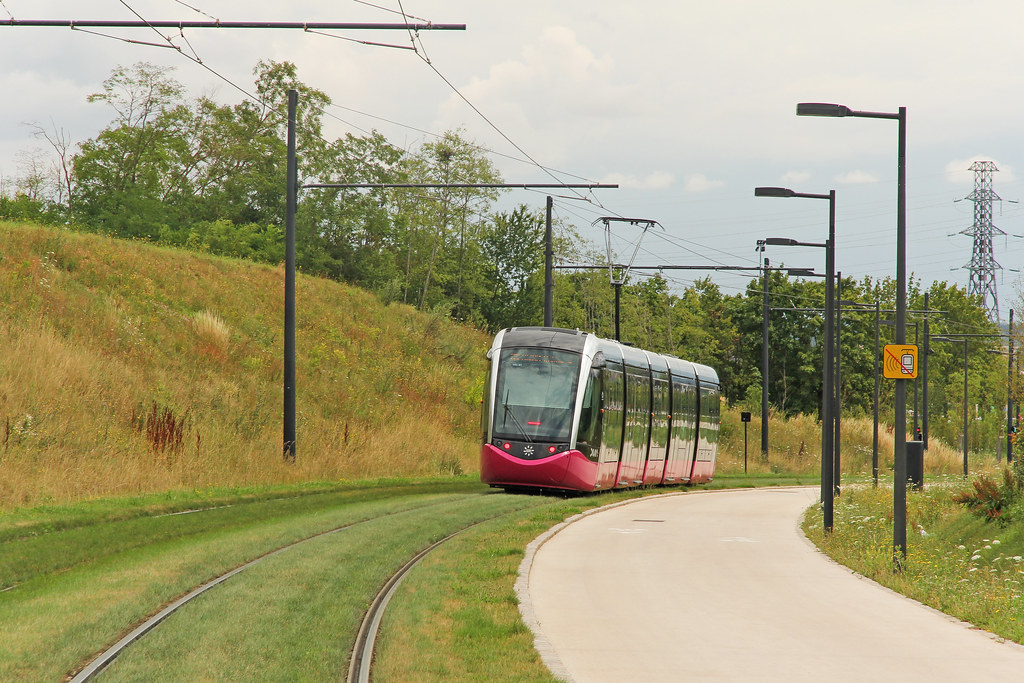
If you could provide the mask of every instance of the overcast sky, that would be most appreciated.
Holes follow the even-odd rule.
[[[888,112],[908,108],[908,269],[926,285],[938,279],[967,285],[973,240],[958,233],[974,224],[974,203],[962,200],[973,190],[972,160],[995,161],[994,190],[1004,201],[994,205],[994,223],[1008,235],[994,239],[1001,315],[1017,304],[1024,250],[1022,205],[1024,164],[1024,84],[1019,33],[1024,21],[1024,2],[995,0],[967,4],[950,0],[862,0],[851,4],[814,0],[740,0],[624,3],[604,0],[402,0],[407,14],[436,23],[465,23],[467,31],[422,31],[420,52],[371,46],[299,31],[188,30],[174,42],[199,55],[207,69],[173,51],[75,31],[0,26],[0,93],[0,172],[6,180],[19,175],[19,155],[39,146],[26,122],[66,129],[76,141],[94,137],[112,118],[105,106],[85,102],[116,66],[143,61],[171,65],[191,96],[206,94],[228,104],[244,97],[231,83],[250,89],[253,68],[259,59],[295,62],[301,80],[333,98],[328,137],[377,129],[396,144],[409,148],[457,126],[472,140],[496,153],[492,158],[509,182],[553,182],[525,156],[555,171],[559,181],[619,182],[621,189],[595,190],[592,202],[556,198],[556,213],[598,241],[603,235],[588,225],[600,215],[656,219],[665,231],[644,238],[636,263],[756,265],[755,240],[768,236],[823,242],[827,231],[828,202],[752,197],[757,185],[783,185],[808,194],[837,190],[837,268],[847,276],[894,276],[897,124],[886,120],[795,117],[797,102],[836,102],[858,110]],[[0,19],[136,19],[187,19],[391,22],[402,16],[358,2],[191,0],[0,0]],[[823,250],[772,247],[771,261],[823,270]],[[409,46],[408,33],[348,32],[345,37]],[[544,208],[544,193],[516,191],[503,201]],[[727,294],[742,290],[746,277],[714,275]],[[117,34],[140,41],[163,42],[152,30]],[[683,285],[698,274],[676,271],[669,277]],[[445,78],[483,114],[483,118],[455,94]],[[398,0],[375,0],[381,7],[398,9]]]

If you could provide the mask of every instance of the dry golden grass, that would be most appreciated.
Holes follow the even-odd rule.
[[[46,228],[0,223],[0,333],[5,351],[0,356],[0,507],[183,488],[473,471],[477,467],[478,377],[484,370],[485,335],[400,305],[383,306],[371,294],[329,281],[299,276],[297,283],[297,462],[283,462],[283,269]]]
[[[820,472],[821,433],[819,424],[815,417],[800,415],[785,420],[770,412],[769,419],[769,458],[765,462],[760,453],[761,433],[759,419],[748,424],[747,470],[754,473],[781,472],[810,474]],[[870,417],[843,417],[841,425],[841,461],[842,476],[872,476],[873,422]],[[739,409],[723,410],[723,434],[719,450],[717,468],[722,473],[743,473],[743,430]],[[925,473],[933,475],[963,473],[963,453],[932,436],[924,458]],[[893,467],[894,435],[890,426],[880,422],[878,444],[878,464],[880,476],[891,475]],[[969,453],[969,472],[988,471],[996,467],[994,454]]]

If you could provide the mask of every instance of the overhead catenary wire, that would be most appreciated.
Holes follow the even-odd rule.
[[[122,4],[138,18],[134,21],[100,20],[14,20],[13,15],[9,21],[0,22],[0,26],[65,27],[132,44],[175,49],[186,58],[203,67],[215,76],[257,103],[264,104],[261,99],[203,62],[189,43],[194,56],[188,55],[169,37],[159,32],[160,28],[176,28],[185,42],[184,28],[261,28],[302,29],[307,32],[345,39],[343,36],[331,36],[318,29],[402,29],[410,33],[412,48],[421,58],[459,97],[533,165],[557,182],[562,180],[555,174],[572,175],[543,166],[499,128],[433,65],[422,49],[422,40],[419,41],[420,49],[415,48],[420,30],[462,30],[466,24],[442,24],[419,20],[424,23],[409,23],[409,16],[400,5],[399,12],[368,3],[360,3],[402,15],[405,22],[401,24],[353,22],[313,22],[223,21],[186,3],[179,3],[212,19],[212,21],[166,21],[146,20],[127,3],[121,0]],[[156,32],[164,42],[156,43],[91,31],[92,27],[133,28],[149,28]],[[394,48],[403,46],[349,39],[353,42],[379,47]],[[369,132],[347,120],[331,115],[337,120],[364,133]],[[596,197],[576,194],[580,199],[601,205]],[[357,110],[333,105],[367,116],[374,116]],[[424,134],[440,137],[428,131],[415,129]],[[495,153],[491,150],[477,146],[484,151]],[[394,121],[387,121],[395,125],[404,125]]]

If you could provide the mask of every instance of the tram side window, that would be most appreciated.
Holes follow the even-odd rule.
[[[604,412],[602,419],[602,444],[605,451],[602,461],[617,461],[620,456],[620,452],[623,440],[624,384],[624,375],[620,366],[613,366],[609,364],[602,372],[602,405]]]
[[[488,367],[482,383],[481,416],[481,428],[483,437],[483,441],[487,442],[490,422],[490,412],[491,398],[490,394],[492,363],[488,360]]]
[[[601,434],[600,405],[602,391],[601,382],[601,371],[595,368],[591,370],[585,390],[581,412],[577,443],[578,450],[588,457],[596,458],[599,451]]]

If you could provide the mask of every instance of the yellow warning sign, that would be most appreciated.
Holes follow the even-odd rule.
[[[914,345],[891,344],[884,346],[883,355],[883,377],[890,379],[915,379],[918,374],[918,347]]]

